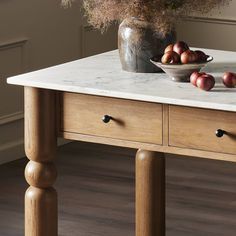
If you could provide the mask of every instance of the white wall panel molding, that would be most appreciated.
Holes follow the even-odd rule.
[[[27,42],[29,40],[25,38],[26,39],[20,39],[3,42],[0,42],[0,50],[4,49],[5,50],[9,48],[19,47],[23,47]]]
[[[232,25],[236,25],[236,19],[219,18],[202,17],[190,17],[183,19],[190,22],[192,21],[193,22],[199,22],[208,23],[217,24]]]
[[[20,64],[21,69],[21,73],[28,71],[29,67],[27,42],[30,40],[26,38],[20,38],[18,39],[12,40],[10,41],[0,42],[0,54],[1,52],[1,51],[5,51],[10,50],[16,48],[20,48],[21,66]]]
[[[236,47],[235,40],[233,40],[236,36],[236,17],[235,19],[229,16],[225,15],[213,17],[204,17],[200,16],[196,17],[189,17],[184,19],[178,23],[176,28],[177,34],[178,39],[188,42],[190,46],[205,48],[209,48],[223,50],[236,51]],[[236,9],[236,2],[235,7]]]
[[[24,114],[23,111],[18,112],[7,115],[1,116],[0,119],[0,126],[8,124],[14,122],[21,120],[24,118]]]
[[[23,100],[22,89],[15,86],[10,86],[6,84],[5,78],[8,76],[24,72],[28,70],[28,50],[27,45],[28,39],[24,38],[15,38],[8,41],[0,41],[0,98],[1,96],[0,105],[0,164],[20,158],[24,157],[23,138],[23,122],[24,114],[22,110],[22,104]]]

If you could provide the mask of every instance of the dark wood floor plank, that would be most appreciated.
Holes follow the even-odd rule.
[[[59,236],[134,236],[134,160],[135,150],[92,144],[72,143],[59,148],[57,161],[59,176],[56,185],[59,195]],[[232,163],[192,158],[169,156],[167,160],[167,210],[167,236],[236,236],[236,164]],[[0,236],[23,236],[23,207],[24,191],[27,187],[23,176],[26,159],[17,161],[0,166]]]

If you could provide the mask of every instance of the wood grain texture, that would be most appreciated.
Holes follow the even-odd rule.
[[[135,236],[135,227],[134,223],[135,215],[134,207],[135,201],[135,162],[134,157],[137,150],[109,146],[75,142],[59,148],[56,161],[60,175],[56,183],[56,187],[59,193],[59,236]],[[166,236],[235,236],[236,228],[236,207],[235,203],[236,195],[236,164],[234,163],[195,158],[184,158],[177,156],[166,156]],[[22,174],[26,163],[26,159],[0,166],[0,236],[20,236],[24,235],[23,197],[26,184]]]
[[[235,162],[236,160],[236,140],[234,136],[236,132],[234,125],[235,113],[183,107],[184,108],[173,106],[156,104],[103,97],[88,95],[65,93],[58,93],[58,99],[57,107],[63,106],[61,112],[57,113],[61,120],[58,130],[58,135],[67,139],[105,144],[139,149],[139,148],[153,151],[205,158]],[[230,130],[230,135],[220,138],[216,138],[215,131],[220,128]],[[113,115],[116,119],[105,125],[101,120],[104,114]],[[176,109],[178,114],[173,110]]]
[[[55,158],[56,148],[56,133],[55,122],[56,124],[55,111],[56,102],[55,97],[55,92],[48,90],[26,87],[24,91],[25,105],[25,148],[26,156],[32,158],[30,159],[34,161],[45,162],[51,161]]]
[[[152,151],[139,150],[136,155],[136,174],[135,179],[136,185],[136,208],[135,206],[136,214],[136,236],[165,236],[165,158],[163,153],[151,152]]]
[[[168,146],[169,144],[169,105],[163,104],[163,146]]]
[[[56,93],[52,91],[26,87],[25,90],[25,151],[27,156],[30,161],[27,165],[25,171],[25,178],[30,186],[25,193],[25,236],[58,236],[57,211],[57,194],[55,190],[52,186],[56,180],[57,172],[53,162],[56,151]]]
[[[158,104],[111,98],[87,95],[68,93],[61,93],[61,130],[63,131],[96,136],[142,142],[149,143],[162,144],[162,105]],[[113,118],[110,122],[106,124],[102,121],[102,117],[105,115],[109,115]]]
[[[236,154],[236,127],[235,123],[236,119],[236,113],[232,112],[225,112],[212,110],[200,109],[185,107],[173,106],[169,106],[169,145],[172,146],[187,148],[197,149],[222,153]],[[220,138],[216,137],[215,132],[219,129],[225,130],[227,134]]]
[[[236,155],[206,151],[187,148],[174,147],[168,146],[164,146],[152,144],[143,143],[131,141],[122,140],[110,138],[93,136],[89,135],[79,134],[75,133],[63,132],[58,135],[67,139],[81,141],[96,143],[111,145],[115,146],[133,148],[137,149],[139,148],[148,150],[153,151],[168,153],[172,154],[176,154],[184,156],[185,158],[189,158],[189,156],[193,156],[201,158],[208,159],[220,160],[225,161],[236,162]]]

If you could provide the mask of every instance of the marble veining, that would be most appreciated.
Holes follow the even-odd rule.
[[[139,74],[122,71],[117,50],[87,58],[74,61],[37,71],[8,78],[7,82],[11,84],[34,87],[63,91],[104,96],[152,102],[187,106],[214,109],[236,112],[236,88],[232,89],[227,88],[220,82],[220,78],[225,71],[232,71],[236,72],[236,52],[232,52],[204,49],[200,49],[214,57],[214,61],[202,70],[209,72],[215,76],[217,81],[215,88],[209,92],[203,91],[194,87],[189,83],[178,83],[174,82],[164,73]]]

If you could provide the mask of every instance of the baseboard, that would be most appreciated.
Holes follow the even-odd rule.
[[[0,164],[7,163],[25,157],[24,147],[23,132],[23,121],[24,115],[23,111],[19,111],[19,112],[14,113],[3,116],[0,117],[0,124],[1,132],[8,134],[8,137],[4,137],[0,142]],[[70,142],[69,140],[65,140],[59,137],[58,142],[58,146],[61,146]],[[19,134],[16,137],[15,133]],[[10,138],[9,136],[10,133]]]
[[[1,146],[0,149],[0,165],[6,163],[25,157],[24,147],[24,143],[23,140],[18,140]],[[94,151],[95,152],[103,152],[120,155],[128,156],[135,155],[135,150],[133,149],[118,147],[116,147],[105,145],[88,143],[84,142],[78,142],[78,146],[79,146],[81,150],[87,150],[89,149]],[[74,142],[74,141],[67,140],[60,138],[58,140],[58,146],[62,146],[69,143]],[[166,154],[166,156],[176,156],[171,154],[170,154]]]
[[[57,140],[58,146],[62,146],[71,142],[73,141],[69,140],[66,140],[62,138],[58,138],[58,142]]]
[[[17,141],[10,142],[6,144],[1,145],[0,148],[0,164],[1,164],[13,161],[21,158],[25,156],[24,149],[24,145],[23,140],[15,140]]]
[[[0,148],[0,165],[2,164],[11,162],[25,157],[24,144],[24,140],[22,139],[14,141],[1,145]],[[58,141],[58,146],[61,146],[70,143],[71,141],[59,138]]]

